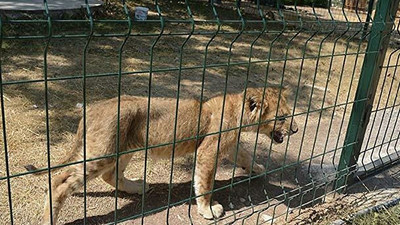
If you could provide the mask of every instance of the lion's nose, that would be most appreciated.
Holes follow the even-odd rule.
[[[292,129],[294,128],[291,128],[292,133],[297,133],[298,131],[298,129],[297,126],[295,130]]]

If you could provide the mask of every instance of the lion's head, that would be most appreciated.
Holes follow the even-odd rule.
[[[246,93],[245,110],[245,124],[256,124],[259,120],[260,110],[261,112],[260,128],[259,132],[267,135],[277,143],[283,143],[284,137],[298,132],[298,128],[291,111],[287,103],[286,97],[287,89],[271,88],[266,88],[263,104],[262,105],[263,93],[263,88],[248,88]],[[257,131],[257,125],[247,127],[247,130]],[[277,104],[279,99],[279,105]]]

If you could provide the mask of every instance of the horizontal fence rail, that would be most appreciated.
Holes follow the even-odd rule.
[[[304,215],[305,208],[312,207],[344,192],[353,183],[399,162],[399,58],[400,25],[398,14],[398,0],[328,0],[294,1],[272,0],[240,1],[193,1],[189,0],[153,1],[105,0],[99,7],[92,4],[97,1],[83,0],[80,9],[54,10],[56,1],[43,0],[40,11],[12,10],[0,9],[0,95],[3,157],[0,161],[0,190],[4,193],[0,199],[0,224],[115,224],[122,223],[159,224],[271,224],[296,223],[300,220],[318,224],[323,218],[311,219]]]

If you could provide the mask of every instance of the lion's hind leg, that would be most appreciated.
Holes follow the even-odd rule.
[[[113,165],[112,168],[103,173],[102,176],[103,180],[112,186],[117,188],[120,191],[126,192],[132,194],[142,194],[143,192],[143,180],[139,179],[134,179],[132,180],[128,179],[124,176],[124,172],[129,162],[132,157],[132,154],[124,154],[119,157],[118,169],[118,188],[116,182],[116,175],[117,177],[116,170],[116,164]],[[149,189],[148,184],[146,184],[145,189],[146,192]]]

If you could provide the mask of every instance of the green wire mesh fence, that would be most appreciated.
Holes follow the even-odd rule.
[[[0,72],[1,110],[4,158],[0,162],[0,189],[4,194],[0,197],[1,219],[6,224],[39,224],[43,219],[43,195],[48,191],[51,200],[57,195],[50,187],[58,173],[55,169],[67,170],[75,166],[83,166],[82,187],[68,198],[59,215],[45,214],[49,223],[84,224],[147,223],[189,224],[230,223],[254,224],[291,222],[301,217],[304,210],[342,192],[358,178],[363,178],[397,163],[399,158],[399,82],[398,75],[400,22],[396,16],[399,0],[293,1],[225,1],[220,4],[215,1],[105,1],[102,7],[92,7],[89,1],[82,1],[82,8],[74,11],[55,11],[53,2],[44,0],[41,12],[2,12],[0,27],[1,57]],[[219,166],[213,173],[211,197],[223,206],[225,215],[207,220],[197,214],[196,200],[202,197],[193,188],[198,157],[197,149],[206,137],[216,137],[217,157],[227,133],[239,132],[233,146],[235,154],[230,160],[212,160],[207,166]],[[114,153],[94,157],[87,155],[88,137],[94,132],[90,126],[91,105],[112,98],[117,100],[111,111],[116,115]],[[278,103],[272,119],[245,125],[245,97],[234,100],[240,107],[237,126],[224,129],[225,106],[231,95],[242,93],[246,96],[251,87],[263,90],[262,99]],[[124,95],[143,97],[143,145],[122,151],[124,139],[118,134],[122,128]],[[88,181],[92,163],[112,159],[116,168],[124,167],[121,158],[133,155],[124,175],[141,179],[142,193],[129,195],[120,190],[118,179],[120,171],[116,169],[115,190],[99,179]],[[161,96],[173,113],[167,126],[171,140],[153,145],[156,138],[149,128],[156,119],[149,111]],[[200,101],[197,109],[194,135],[182,139],[178,134],[182,109],[188,98]],[[201,122],[206,101],[216,96],[222,96],[218,127],[214,132],[202,133]],[[278,144],[259,130],[262,125],[269,123],[276,129],[282,121],[297,123],[298,133],[284,138],[284,143]],[[82,135],[80,154],[82,160],[71,160],[62,164],[57,163],[71,152],[80,119]],[[262,164],[266,171],[256,174],[243,170],[238,161],[239,151],[248,151],[252,158],[250,171]],[[178,157],[173,149],[189,141],[195,142],[194,152],[185,157]],[[167,159],[153,160],[148,152],[167,147],[173,152]],[[136,7],[148,7],[147,20],[135,20]],[[287,93],[289,113],[280,115],[283,92]],[[277,99],[269,99],[265,93],[268,87],[279,87]],[[24,165],[33,164],[41,168],[26,172]],[[250,127],[258,127],[255,132],[245,132]],[[108,115],[100,110],[99,115]]]

